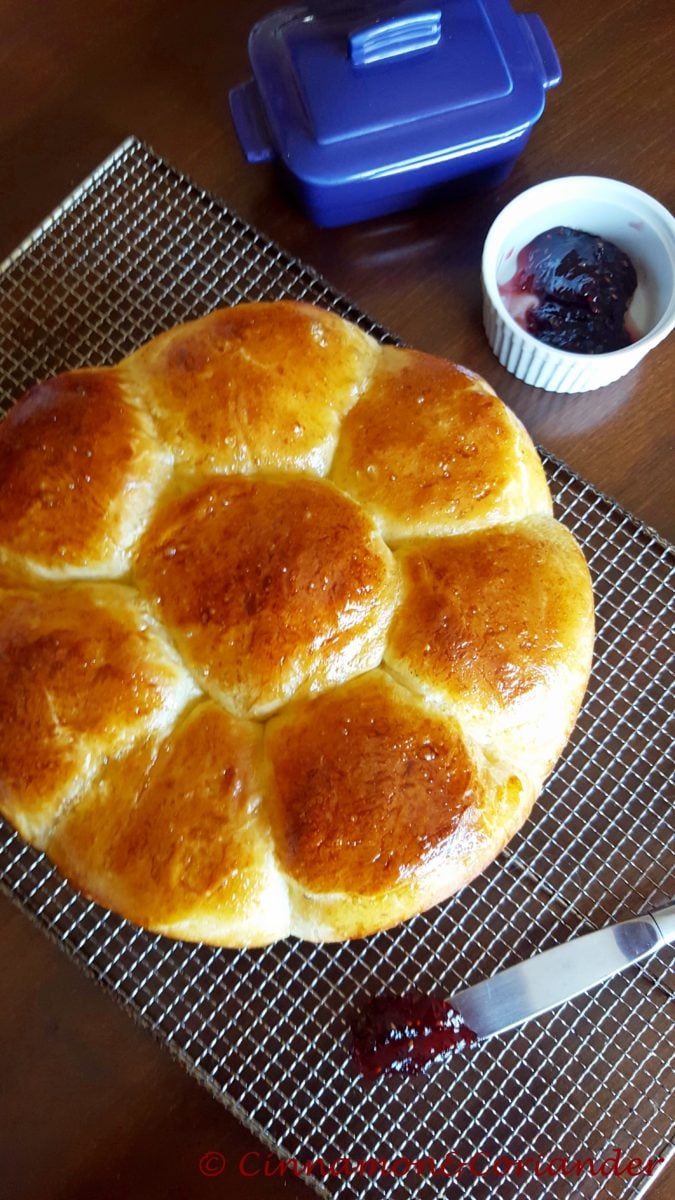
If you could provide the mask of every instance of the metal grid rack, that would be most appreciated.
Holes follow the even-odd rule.
[[[668,647],[675,566],[673,552],[658,537],[551,457],[544,458],[559,514],[585,547],[596,589],[598,637],[592,684],[575,735],[526,828],[479,880],[448,903],[392,932],[340,946],[312,946],[290,940],[261,951],[232,952],[178,943],[139,930],[74,893],[43,858],[0,821],[0,873],[5,888],[73,956],[167,1044],[212,1092],[278,1154],[305,1160],[384,1159],[395,1171],[307,1178],[321,1196],[418,1197],[459,1194],[459,1185],[395,1163],[480,1154],[479,1170],[493,1157],[600,1158],[616,1145],[638,1156],[668,1156],[674,1123],[667,1109],[675,1044],[667,951],[520,1031],[490,1041],[426,1079],[365,1086],[350,1069],[345,1047],[345,1013],[364,992],[415,986],[447,994],[568,937],[669,901],[673,888],[673,826],[668,794],[673,657]],[[114,361],[162,329],[239,299],[302,298],[331,307],[383,338],[389,336],[321,280],[132,138],[122,146],[0,267],[0,403],[6,406],[34,380],[70,366]],[[461,1192],[475,1197],[642,1196],[651,1180],[623,1177],[537,1178],[528,1172],[461,1180]]]

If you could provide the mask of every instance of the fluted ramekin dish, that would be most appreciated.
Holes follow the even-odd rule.
[[[577,393],[600,388],[626,375],[675,328],[675,220],[666,208],[649,195],[622,181],[592,176],[570,176],[546,181],[520,194],[501,211],[488,232],[482,255],[483,310],[486,335],[497,358],[511,374],[537,388],[563,393]],[[537,235],[558,225],[571,227],[612,241],[629,255],[637,271],[638,285],[627,314],[630,325],[641,333],[637,340],[617,351],[595,354],[583,354],[554,348],[541,342],[520,325],[508,310],[500,289],[514,276],[519,252]]]

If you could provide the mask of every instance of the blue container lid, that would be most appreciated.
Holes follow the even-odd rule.
[[[519,137],[536,122],[543,110],[545,89],[560,81],[560,65],[542,21],[533,14],[516,14],[507,0],[448,0],[429,6],[419,2],[339,4],[316,1],[312,4],[287,8],[262,19],[251,32],[249,52],[262,111],[274,148],[260,144],[260,159],[276,153],[297,176],[320,184],[403,170],[439,157],[449,158]]]

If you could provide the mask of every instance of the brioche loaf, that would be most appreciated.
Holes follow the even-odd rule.
[[[0,423],[0,812],[83,893],[151,931],[223,946],[255,946],[292,934],[316,941],[354,938],[394,925],[449,897],[489,864],[525,821],[573,726],[588,679],[593,641],[592,594],[586,564],[572,536],[555,521],[543,469],[526,431],[480,377],[416,351],[383,346],[331,312],[294,302],[238,305],[162,334],[114,367],[72,370],[34,387]]]

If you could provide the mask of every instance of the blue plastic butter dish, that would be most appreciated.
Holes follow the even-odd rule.
[[[428,7],[419,3],[331,3],[315,0],[312,4],[289,7],[271,14],[255,25],[249,37],[249,57],[254,77],[230,92],[231,115],[248,161],[277,160],[311,218],[322,227],[346,224],[430,200],[462,180],[462,189],[492,185],[506,176],[542,113],[546,89],[561,81],[560,63],[544,24],[534,13],[516,14],[507,0],[448,0]]]

